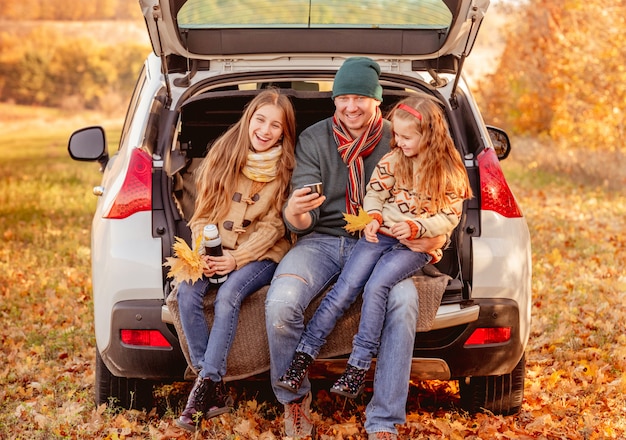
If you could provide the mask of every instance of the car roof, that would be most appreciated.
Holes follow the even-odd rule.
[[[243,58],[264,56],[321,54],[385,56],[416,61],[435,61],[448,57],[459,59],[469,54],[482,20],[489,4],[488,0],[255,0],[140,0],[148,31],[155,54],[162,57],[177,55],[185,58],[208,60],[229,57]],[[448,71],[458,72],[459,63],[429,63],[429,69],[437,70],[439,66]]]

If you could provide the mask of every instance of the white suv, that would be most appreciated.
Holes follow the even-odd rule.
[[[191,238],[187,222],[193,210],[194,190],[191,174],[213,140],[238,119],[245,104],[263,87],[277,86],[290,96],[296,111],[298,131],[332,114],[334,109],[330,94],[334,74],[347,56],[363,55],[375,59],[382,67],[383,111],[405,96],[424,93],[438,100],[447,115],[453,138],[466,164],[475,197],[466,203],[463,218],[442,261],[435,266],[448,280],[433,321],[416,336],[412,374],[414,379],[460,380],[461,404],[469,411],[487,410],[502,414],[517,413],[523,400],[525,353],[530,327],[531,291],[531,253],[528,226],[497,161],[507,156],[511,145],[503,131],[486,126],[460,71],[471,49],[489,0],[359,0],[291,0],[267,1],[140,0],[153,48],[142,69],[125,119],[118,151],[109,158],[103,128],[93,126],[76,131],[69,140],[69,154],[76,160],[99,161],[104,175],[94,192],[99,198],[92,226],[92,269],[96,342],[96,403],[114,400],[122,406],[150,407],[152,382],[184,379],[187,366],[186,340],[180,329],[175,300],[163,263],[170,255],[175,237]],[[244,379],[269,369],[263,305],[266,287],[244,302],[241,317],[226,380]],[[334,375],[350,350],[359,308],[353,307],[329,339],[330,349],[317,361],[317,375]]]

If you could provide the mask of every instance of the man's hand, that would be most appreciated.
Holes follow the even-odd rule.
[[[405,245],[411,250],[415,252],[419,252],[428,253],[442,248],[445,244],[447,239],[445,235],[440,235],[440,236],[429,238],[431,237],[425,237],[412,240],[403,239],[399,240],[401,244]]]
[[[308,212],[319,207],[326,200],[326,196],[312,192],[311,187],[295,189],[288,201],[285,210],[285,218],[290,224],[299,229],[305,229],[309,227],[311,223],[311,217]]]

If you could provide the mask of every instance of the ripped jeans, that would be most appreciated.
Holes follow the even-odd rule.
[[[306,377],[296,395],[274,384],[289,366],[304,330],[304,312],[313,299],[325,290],[339,275],[358,240],[354,238],[332,236],[315,232],[300,238],[278,265],[268,292],[265,307],[271,366],[270,375],[274,392],[279,402],[284,404],[292,402],[310,391],[310,382]],[[368,433],[381,431],[396,432],[395,424],[402,424],[405,420],[405,407],[408,390],[411,362],[418,312],[417,295],[412,280],[405,280],[395,285],[389,294],[374,382],[374,395],[367,407],[365,427]]]

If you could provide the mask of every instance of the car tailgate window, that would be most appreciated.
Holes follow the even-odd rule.
[[[383,28],[387,29],[402,28],[421,29],[449,27],[453,15],[442,0],[412,0],[400,2],[396,0],[352,0],[348,1],[326,0],[282,0],[262,1],[230,0],[226,2],[199,0],[190,0],[184,4],[176,16],[179,28],[355,28]]]

